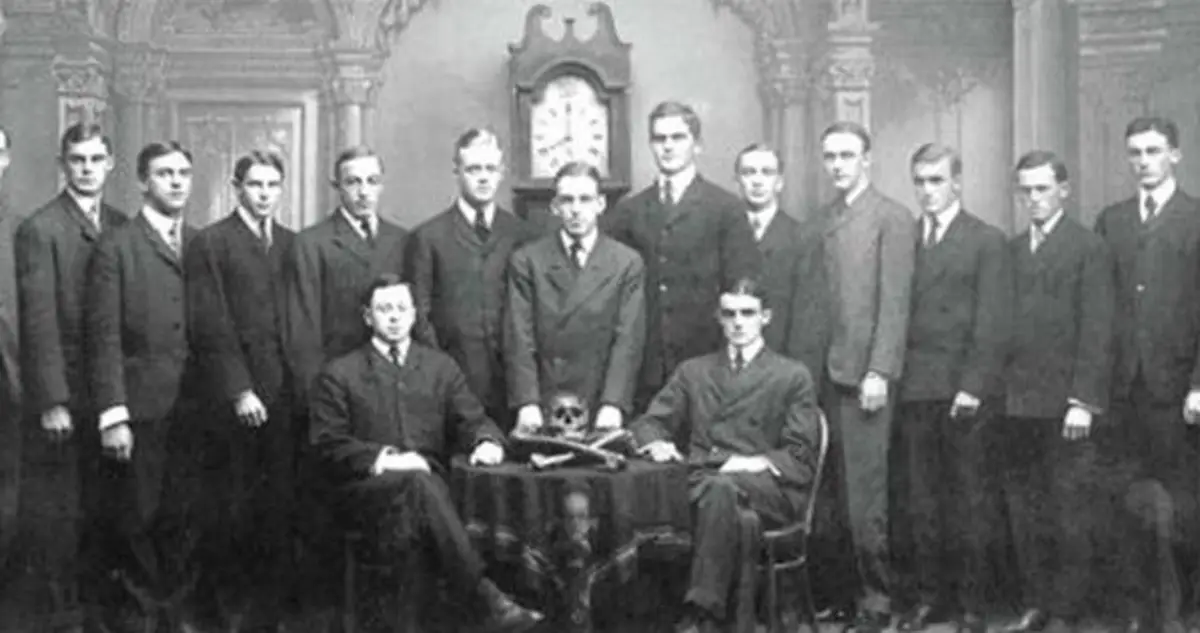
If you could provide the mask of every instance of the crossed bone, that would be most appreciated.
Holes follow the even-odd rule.
[[[548,456],[541,453],[535,453],[530,456],[530,463],[534,470],[545,470],[566,465],[578,458],[585,456],[595,458],[603,463],[604,468],[617,471],[625,466],[626,459],[623,455],[605,448],[611,444],[628,436],[628,430],[617,429],[589,443],[585,443],[566,439],[526,435],[515,435],[520,439],[528,439],[546,446],[552,446],[563,449],[564,453]]]

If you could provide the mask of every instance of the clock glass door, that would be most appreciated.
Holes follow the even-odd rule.
[[[560,76],[546,84],[539,99],[532,105],[531,130],[531,175],[535,178],[552,178],[559,168],[570,161],[583,161],[593,164],[606,178],[609,173],[609,113],[592,84],[582,77],[567,74]]]

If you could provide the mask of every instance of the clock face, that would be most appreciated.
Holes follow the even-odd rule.
[[[605,178],[609,173],[609,111],[589,82],[578,76],[564,75],[548,83],[543,90],[540,100],[533,103],[531,121],[531,170],[533,178],[552,178],[563,165],[571,161],[579,160],[594,164]]]

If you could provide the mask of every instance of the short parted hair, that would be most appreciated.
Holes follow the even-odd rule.
[[[820,142],[824,142],[826,138],[834,134],[845,133],[852,134],[858,137],[861,141],[863,145],[863,152],[865,153],[871,150],[872,143],[871,136],[864,126],[858,123],[850,121],[839,121],[830,125],[824,130],[820,136]]]
[[[760,301],[763,309],[769,309],[770,305],[767,293],[765,288],[756,277],[740,277],[722,286],[721,295],[733,295],[748,296],[756,298]]]
[[[363,145],[358,145],[344,150],[337,155],[333,167],[332,178],[335,185],[340,179],[340,170],[343,165],[350,161],[362,158],[374,158],[379,161],[380,171],[384,171],[384,165],[381,157],[370,147]]]
[[[678,116],[682,118],[692,135],[698,142],[701,138],[701,122],[699,117],[692,107],[684,103],[676,101],[664,101],[656,105],[650,113],[648,118],[649,130],[653,129],[654,122],[659,119]]]
[[[363,309],[369,309],[376,292],[381,289],[399,286],[409,287],[411,292],[411,286],[399,274],[387,272],[389,273],[382,273],[375,277],[369,285],[363,292],[360,299]]]
[[[150,165],[155,159],[175,153],[181,153],[191,164],[193,160],[192,153],[176,141],[158,141],[147,144],[137,155],[136,164],[136,172],[140,181],[145,182],[150,177]]]
[[[1142,116],[1134,119],[1126,126],[1125,137],[1127,139],[1135,135],[1153,131],[1163,135],[1172,149],[1178,148],[1179,133],[1177,124],[1172,120],[1161,116]]]
[[[733,165],[735,172],[740,169],[743,157],[750,153],[761,152],[769,152],[776,158],[779,170],[782,171],[784,167],[784,162],[778,151],[772,145],[761,142],[758,142],[748,145],[739,151],[735,158]]]
[[[1052,168],[1056,181],[1061,184],[1069,181],[1069,175],[1067,167],[1063,160],[1053,152],[1045,150],[1033,150],[1022,155],[1017,162],[1014,172],[1014,177],[1017,172],[1048,166]]]
[[[454,144],[454,161],[456,165],[461,163],[461,152],[465,149],[477,145],[488,145],[496,147],[499,150],[503,152],[498,135],[492,129],[475,127],[467,130],[460,135],[456,140]]]
[[[937,143],[927,143],[922,145],[913,153],[910,163],[910,169],[919,164],[936,164],[946,159],[950,159],[951,174],[955,177],[961,176],[963,165],[960,153],[952,147]]]
[[[232,178],[235,184],[242,184],[251,167],[258,165],[268,166],[278,171],[282,180],[286,175],[282,158],[277,153],[260,150],[254,150],[239,158],[234,165]]]
[[[60,156],[66,156],[71,146],[82,143],[95,138],[100,138],[107,153],[111,156],[113,152],[113,145],[111,139],[104,133],[103,129],[99,124],[78,122],[67,128],[60,138]]]
[[[602,181],[602,177],[598,169],[593,164],[582,161],[570,161],[562,166],[555,174],[553,181],[555,188],[563,178],[570,177],[587,177],[593,179],[597,185],[598,190]]]

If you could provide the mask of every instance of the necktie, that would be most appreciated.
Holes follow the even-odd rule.
[[[1043,221],[1034,220],[1031,225],[1031,252],[1036,253],[1042,245],[1046,239],[1046,235]]]
[[[97,231],[101,230],[101,226],[98,207],[94,207],[91,209],[84,211],[84,215]]]
[[[395,366],[400,367],[404,364],[399,345],[394,344],[389,347],[389,357],[391,361]]]
[[[475,217],[473,225],[474,230],[480,240],[486,242],[490,235],[490,228],[487,223],[483,209],[476,209]]]
[[[367,242],[372,245],[374,244],[374,236],[371,223],[369,217],[359,217],[358,220],[360,226],[364,237]]]
[[[932,214],[926,214],[925,218],[926,222],[926,229],[923,241],[923,246],[927,248],[931,247],[937,243],[937,232],[939,223],[936,215]]]
[[[167,234],[167,244],[178,257],[181,253],[181,243],[179,233],[180,221],[174,221],[169,228]]]
[[[761,241],[763,232],[763,219],[756,213],[752,213],[750,216],[750,225],[756,241]]]
[[[1143,221],[1148,222],[1153,219],[1158,209],[1158,203],[1152,195],[1148,194],[1145,199]]]
[[[578,239],[573,239],[569,247],[569,255],[572,261],[575,265],[577,269],[582,269],[585,263],[583,260],[583,247],[582,242]]]
[[[661,183],[660,188],[660,201],[665,206],[671,206],[675,204],[675,199],[672,182],[668,179],[664,179]]]
[[[743,353],[743,351],[740,347],[735,349],[735,354],[733,360],[733,369],[735,373],[740,373],[743,369],[745,365],[745,359]]]
[[[259,229],[260,227],[259,235],[260,241],[264,250],[269,251],[272,243],[270,231],[270,227],[268,218],[263,218],[259,220]]]

